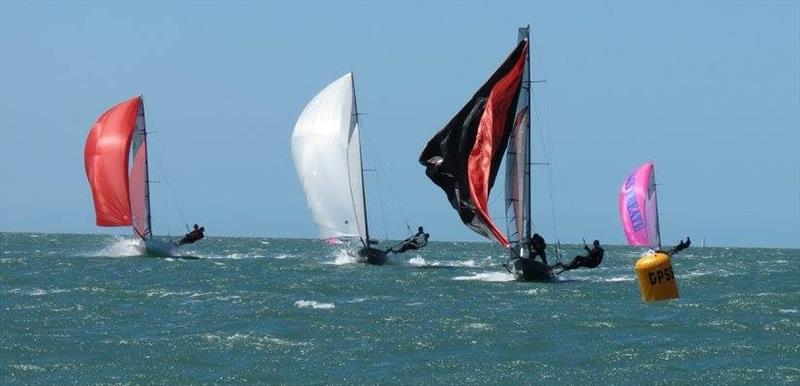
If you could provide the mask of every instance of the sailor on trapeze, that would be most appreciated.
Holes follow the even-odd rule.
[[[204,227],[199,227],[195,223],[192,231],[188,233],[180,240],[178,244],[179,246],[185,244],[191,244],[204,238]]]
[[[687,235],[686,241],[681,240],[678,245],[672,248],[673,249],[669,252],[671,256],[672,255],[676,254],[681,251],[687,248],[691,245],[691,241],[689,237]]]
[[[427,245],[430,235],[424,232],[423,226],[419,226],[416,234],[408,238],[399,244],[389,248],[385,252],[403,253],[409,250],[415,250],[423,247]],[[400,249],[394,249],[398,247]]]
[[[556,264],[553,268],[561,268],[563,269],[557,273],[559,274],[566,271],[582,267],[591,268],[595,268],[601,264],[604,256],[604,249],[600,245],[599,240],[593,240],[593,247],[590,249],[584,242],[584,247],[587,252],[586,256],[580,255],[576,256],[571,262],[565,265],[561,263]]]

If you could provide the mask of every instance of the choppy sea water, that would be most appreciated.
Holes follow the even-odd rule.
[[[252,238],[207,238],[183,252],[202,259],[188,260],[136,257],[135,242],[119,236],[1,233],[0,248],[0,384],[566,384],[800,384],[800,249],[691,248],[672,260],[682,298],[677,300],[643,304],[632,267],[640,251],[626,247],[606,246],[606,258],[599,269],[570,272],[554,283],[516,283],[500,266],[506,256],[500,248],[488,243],[432,242],[426,249],[394,257],[391,265],[377,267],[356,263],[346,254],[315,240]],[[579,246],[566,246],[566,255],[579,253]]]

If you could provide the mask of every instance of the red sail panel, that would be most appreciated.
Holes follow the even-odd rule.
[[[141,103],[141,97],[134,97],[113,107],[100,116],[90,130],[85,147],[84,158],[86,173],[91,189],[95,208],[97,225],[110,227],[132,225],[131,207],[129,199],[128,176],[129,150],[136,125],[137,116]]]
[[[129,186],[130,192],[130,203],[132,218],[132,225],[137,234],[144,239],[150,236],[150,225],[148,219],[147,190],[147,171],[146,167],[147,155],[146,142],[143,141],[136,151],[130,174]]]
[[[468,161],[468,182],[471,201],[476,204],[476,211],[488,228],[495,240],[504,246],[509,247],[508,239],[492,220],[488,213],[488,201],[489,191],[492,184],[490,180],[492,167],[497,154],[504,152],[503,139],[506,135],[508,118],[512,108],[516,108],[516,97],[519,91],[528,49],[527,44],[511,70],[496,83],[492,89],[480,120],[475,143],[470,153]]]

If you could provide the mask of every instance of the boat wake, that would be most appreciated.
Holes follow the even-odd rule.
[[[344,249],[338,249],[334,251],[333,256],[334,260],[331,262],[327,262],[327,264],[338,265],[354,264],[359,262],[359,259],[355,255]]]
[[[117,235],[110,245],[107,245],[98,252],[91,255],[93,257],[123,257],[142,256],[145,250],[145,245],[139,238],[125,238]]]
[[[406,261],[406,265],[417,268],[437,268],[460,267],[476,268],[478,265],[474,260],[460,261],[433,261],[429,262],[420,256],[417,256]]]
[[[515,279],[513,275],[509,273],[505,272],[483,272],[485,273],[480,273],[470,276],[458,276],[453,278],[453,280],[468,280],[490,282],[505,282],[514,281]]]

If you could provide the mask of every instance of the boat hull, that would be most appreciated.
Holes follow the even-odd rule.
[[[517,259],[514,264],[514,274],[517,281],[550,281],[555,279],[555,276],[550,267],[539,261],[526,258],[521,259]]]
[[[153,239],[149,239],[144,241],[144,252],[145,256],[156,257],[180,257],[179,252],[179,247],[171,242],[166,242],[159,240]]]
[[[371,248],[363,248],[359,251],[359,255],[366,258],[366,263],[373,265],[383,265],[387,263],[387,255],[385,251],[378,249],[369,247]]]

